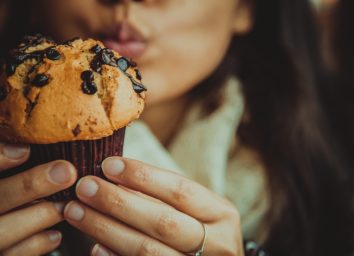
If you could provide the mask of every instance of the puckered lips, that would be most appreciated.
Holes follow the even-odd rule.
[[[101,41],[102,40],[106,47],[112,49],[122,55],[128,57],[132,59],[137,60],[143,55],[147,47],[147,43],[143,36],[127,22],[123,22],[110,31],[100,37]]]

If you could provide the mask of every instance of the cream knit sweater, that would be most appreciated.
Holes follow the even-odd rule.
[[[180,130],[168,148],[164,148],[145,124],[139,121],[132,124],[127,128],[124,152],[124,156],[146,162],[155,166],[173,171],[180,172],[232,201],[238,210],[241,216],[243,234],[244,238],[251,238],[262,242],[267,234],[266,221],[264,217],[269,205],[269,197],[266,186],[263,166],[255,153],[241,145],[235,136],[235,132],[239,126],[244,110],[244,101],[239,82],[233,78],[226,83],[223,92],[223,104],[209,116],[201,118],[201,105],[196,104],[190,111]]]

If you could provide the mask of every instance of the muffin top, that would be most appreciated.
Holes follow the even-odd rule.
[[[1,67],[0,82],[0,140],[15,143],[22,143],[45,144],[77,140],[93,140],[111,135],[114,131],[127,125],[141,114],[144,109],[146,88],[141,84],[141,75],[134,62],[105,47],[101,42],[92,39],[84,40],[77,38],[61,44],[57,44],[53,41],[40,35],[25,37],[19,46],[10,53],[5,62]]]

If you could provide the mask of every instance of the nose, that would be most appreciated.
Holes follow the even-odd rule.
[[[103,3],[101,4],[109,5],[113,5],[120,4],[128,1],[126,0],[99,0],[99,2]]]
[[[142,2],[145,0],[100,0],[98,1],[106,5],[110,5],[123,4],[129,3],[130,1],[135,2]]]

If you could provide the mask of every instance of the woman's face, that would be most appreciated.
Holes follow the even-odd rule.
[[[148,88],[148,104],[154,104],[180,96],[188,91],[213,72],[222,59],[235,30],[235,20],[237,20],[239,0],[157,0],[131,1],[128,5],[125,1],[103,0],[36,0],[35,11],[33,17],[34,22],[42,28],[44,32],[60,40],[66,40],[76,36],[97,38],[103,41],[106,46],[134,59],[139,65],[143,76],[143,82]]]

